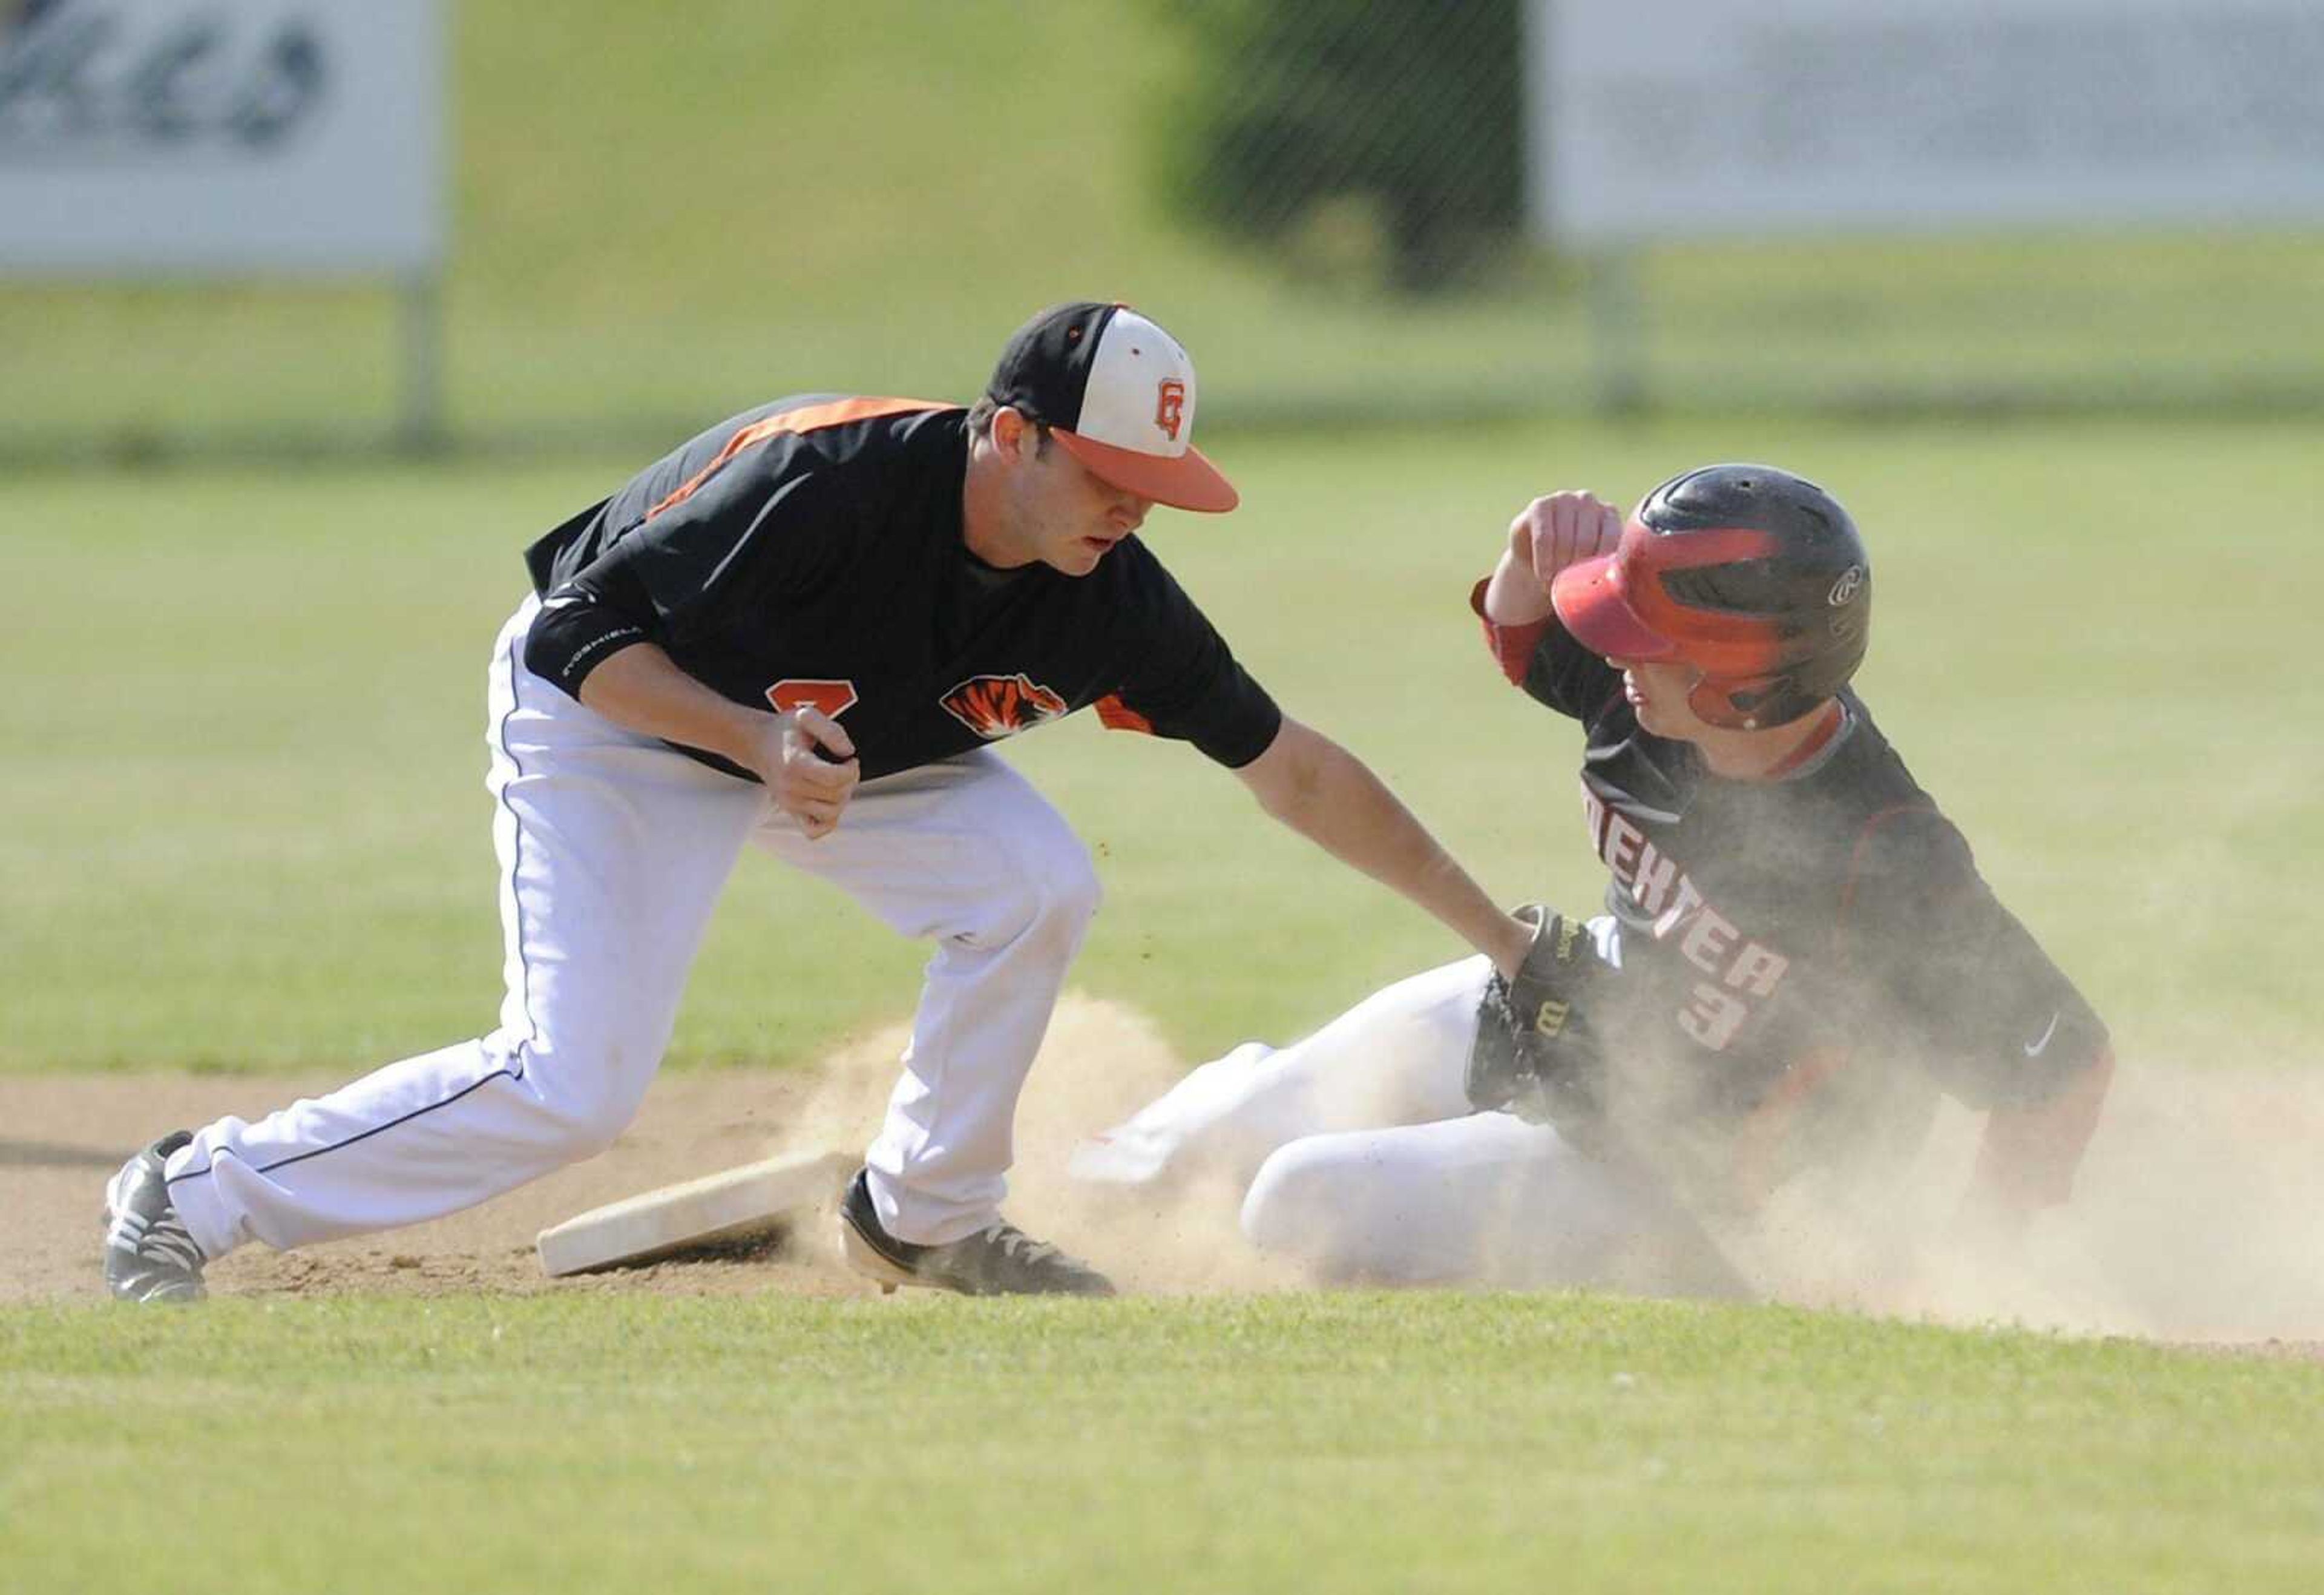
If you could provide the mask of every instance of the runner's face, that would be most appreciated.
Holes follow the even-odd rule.
[[[1625,695],[1642,727],[1654,734],[1680,741],[1692,741],[1711,728],[1693,713],[1688,696],[1701,678],[1699,672],[1687,664],[1665,661],[1630,661],[1609,657],[1607,663],[1623,673]]]

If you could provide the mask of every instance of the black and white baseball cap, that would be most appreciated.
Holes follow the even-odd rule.
[[[1046,425],[1083,466],[1107,483],[1144,498],[1182,509],[1218,513],[1236,507],[1240,494],[1191,441],[1196,402],[1195,375],[1185,350],[1156,323],[1118,302],[1074,301],[1046,309],[1017,331],[1005,346],[986,392],[991,399]]]

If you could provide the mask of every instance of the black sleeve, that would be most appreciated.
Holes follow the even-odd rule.
[[[1941,1087],[1973,1108],[2017,1108],[2051,1100],[2108,1052],[2107,1030],[2084,999],[1978,874],[1965,838],[1933,808],[1913,808],[1877,817],[1858,840],[1857,865],[1843,898],[1843,920],[1851,963],[1870,980],[1868,1044],[1905,1056],[1927,1069]]]
[[[594,560],[547,595],[524,647],[526,667],[576,697],[588,671],[618,649],[643,640],[674,649],[730,623],[779,593],[796,600],[829,577],[854,521],[853,499],[829,473],[792,468],[775,480],[751,462],[738,462],[712,476],[683,502],[664,510],[621,536]]]
[[[1583,647],[1554,621],[1548,625],[1534,650],[1520,687],[1533,698],[1562,715],[1583,721],[1594,715],[1620,687],[1621,677],[1600,657]]]
[[[1231,770],[1246,766],[1267,750],[1281,727],[1282,713],[1268,693],[1242,668],[1220,634],[1166,569],[1148,554],[1136,572],[1134,621],[1122,628],[1121,675],[1115,700],[1130,715],[1107,715],[1108,723],[1191,742],[1212,760]]]
[[[602,603],[577,584],[568,584],[546,597],[527,634],[523,647],[525,668],[577,699],[585,678],[604,659],[636,642],[650,640],[647,629],[628,618],[627,607]]]

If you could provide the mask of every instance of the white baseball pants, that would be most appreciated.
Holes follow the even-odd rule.
[[[252,1239],[281,1249],[417,1222],[466,1208],[606,1148],[634,1114],[668,1044],[687,974],[720,890],[746,843],[839,886],[898,932],[935,942],[901,1079],[866,1163],[880,1219],[900,1240],[943,1243],[993,1222],[1007,1185],[1016,1101],[1101,894],[1087,852],[1056,810],[989,749],[861,785],[834,833],[810,842],[760,787],[709,769],[602,717],[523,668],[521,648],[539,602],[529,597],[501,633],[491,667],[489,738],[506,982],[498,1028],[477,1038],[394,1063],[339,1090],[248,1122],[230,1116],[203,1128],[167,1166],[171,1196],[195,1240],[212,1259]]]
[[[1464,1074],[1489,962],[1479,956],[1415,976],[1380,991],[1296,1045],[1279,1049],[1251,1042],[1200,1068],[1129,1120],[1076,1149],[1074,1174],[1096,1182],[1157,1188],[1224,1176],[1244,1190],[1240,1216],[1244,1235],[1261,1250],[1299,1262],[1325,1280],[1422,1284],[1462,1281],[1518,1286],[1589,1282],[1608,1276],[1613,1261],[1666,1211],[1656,1194],[1566,1143],[1556,1131],[1503,1112],[1474,1113],[1465,1095]],[[1610,920],[1592,923],[1603,955],[1617,958]]]

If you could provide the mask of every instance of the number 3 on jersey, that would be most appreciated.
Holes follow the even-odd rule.
[[[1738,996],[1705,981],[1693,986],[1691,1001],[1676,1017],[1681,1029],[1712,1052],[1723,1050],[1749,1015],[1750,1008]]]

